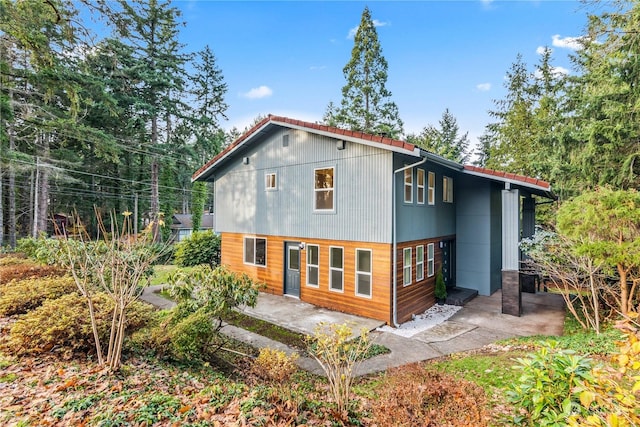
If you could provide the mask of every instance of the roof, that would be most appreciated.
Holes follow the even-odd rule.
[[[297,129],[338,139],[377,147],[417,157],[426,157],[430,160],[465,174],[482,177],[493,180],[516,185],[530,189],[534,193],[555,199],[548,182],[535,178],[469,165],[462,165],[426,151],[413,144],[384,136],[368,134],[363,132],[348,130],[289,118],[280,116],[268,115],[199,169],[193,174],[192,181],[203,180],[212,175],[216,168],[225,162],[225,160],[244,147],[249,145],[261,135],[269,131],[271,127],[278,126],[293,129]]]
[[[214,169],[233,153],[244,146],[249,144],[259,135],[265,132],[268,127],[275,126],[281,126],[293,129],[298,129],[338,139],[376,146],[388,149],[392,151],[400,152],[418,157],[421,150],[416,145],[384,136],[368,134],[363,132],[349,130],[298,120],[280,116],[269,115],[262,120],[194,173],[192,177],[192,181],[203,179],[211,175]]]
[[[173,214],[171,229],[190,229],[193,227],[192,216],[191,214]],[[213,228],[213,222],[214,214],[205,214],[202,216],[201,227],[203,229]]]

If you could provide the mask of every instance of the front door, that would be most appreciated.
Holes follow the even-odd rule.
[[[295,242],[285,242],[285,279],[284,292],[286,295],[298,297],[300,296],[300,252],[299,243]]]
[[[441,242],[442,244],[442,272],[445,283],[447,288],[451,288],[455,286],[455,240],[446,240]]]

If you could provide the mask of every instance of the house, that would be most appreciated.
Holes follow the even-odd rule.
[[[172,222],[170,226],[171,230],[171,241],[175,242],[179,242],[187,238],[192,234],[193,227],[192,214],[173,214],[172,218]],[[205,213],[202,217],[200,230],[213,230],[214,214]]]
[[[503,312],[520,315],[519,238],[533,234],[536,200],[553,198],[549,183],[536,179],[452,162],[403,141],[276,116],[268,116],[193,174],[193,181],[214,181],[215,203],[215,228],[222,238],[222,262],[235,271],[244,272],[267,285],[267,292],[291,296],[316,305],[381,320],[394,325],[405,322],[434,304],[435,275],[440,268],[448,285],[475,290],[484,296],[503,288]]]

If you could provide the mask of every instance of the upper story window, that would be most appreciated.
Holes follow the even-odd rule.
[[[435,184],[436,180],[434,172],[429,172],[428,175],[428,204],[430,205],[434,205],[435,203]]]
[[[417,188],[417,203],[420,204],[424,204],[425,202],[425,170],[423,169],[417,169],[417,175],[416,179],[417,183],[416,182]]]
[[[246,237],[244,239],[244,263],[262,266],[266,266],[266,239],[262,238]]]
[[[266,173],[265,176],[265,190],[269,191],[273,191],[277,190],[277,175],[274,171],[274,173]]]
[[[453,179],[450,177],[444,176],[443,179],[443,202],[449,203],[453,203]]]
[[[413,172],[412,168],[404,170],[404,203],[413,203]]]
[[[334,210],[335,202],[334,173],[336,168],[333,167],[314,169],[314,188],[315,194],[314,205],[314,209],[320,211],[330,211]]]

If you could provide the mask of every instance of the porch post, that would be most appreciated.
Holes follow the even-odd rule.
[[[517,316],[521,316],[522,308],[519,275],[519,267],[520,255],[519,246],[521,225],[520,220],[520,193],[518,189],[510,189],[508,183],[506,189],[502,190],[502,313]]]

